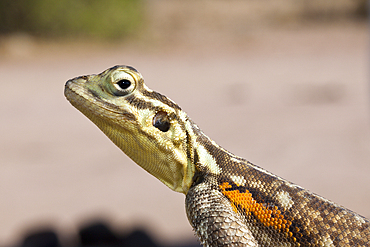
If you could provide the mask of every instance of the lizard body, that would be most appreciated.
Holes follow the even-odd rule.
[[[186,212],[190,223],[204,246],[370,246],[370,222],[365,218],[347,209],[283,179],[225,150],[204,134],[179,106],[167,97],[149,89],[144,83],[143,77],[137,70],[129,66],[116,66],[96,75],[82,76],[69,80],[65,87],[65,95],[70,102],[93,122],[124,152],[134,161],[173,190],[186,194]]]

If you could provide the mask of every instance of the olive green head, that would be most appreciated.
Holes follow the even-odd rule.
[[[116,66],[96,75],[81,76],[67,81],[65,88],[65,95],[72,105],[78,109],[103,131],[117,146],[139,165],[174,190],[186,194],[191,185],[194,172],[194,168],[188,156],[189,150],[188,135],[185,127],[188,120],[187,116],[178,105],[165,96],[151,90],[145,85],[142,75],[134,68],[127,66]]]

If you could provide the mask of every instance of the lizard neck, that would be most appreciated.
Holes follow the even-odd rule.
[[[221,147],[201,131],[200,129],[192,120],[188,119],[186,127],[188,133],[189,139],[188,158],[190,162],[194,167],[197,174],[201,176],[210,175],[219,176],[222,172],[222,166],[225,160],[229,160],[235,156]]]

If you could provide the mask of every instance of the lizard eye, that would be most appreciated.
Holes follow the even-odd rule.
[[[154,116],[153,121],[153,126],[157,128],[163,132],[167,132],[170,128],[170,120],[166,112],[162,111],[160,111]]]
[[[131,84],[131,83],[130,81],[126,79],[123,79],[121,80],[116,83],[118,87],[122,90],[126,90]]]
[[[132,92],[135,88],[135,81],[133,77],[129,74],[125,72],[121,71],[119,71],[119,72],[113,75],[112,76],[112,81],[115,89],[113,93],[118,96],[123,96],[128,94]]]

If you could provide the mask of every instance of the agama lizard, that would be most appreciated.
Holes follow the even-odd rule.
[[[170,188],[186,195],[186,212],[190,223],[204,246],[370,246],[370,222],[365,218],[347,209],[279,177],[225,150],[205,135],[180,107],[167,97],[148,88],[144,83],[142,75],[131,66],[115,66],[97,75],[81,76],[67,81],[65,88],[65,95],[70,102],[102,130],[113,142],[135,162]]]

